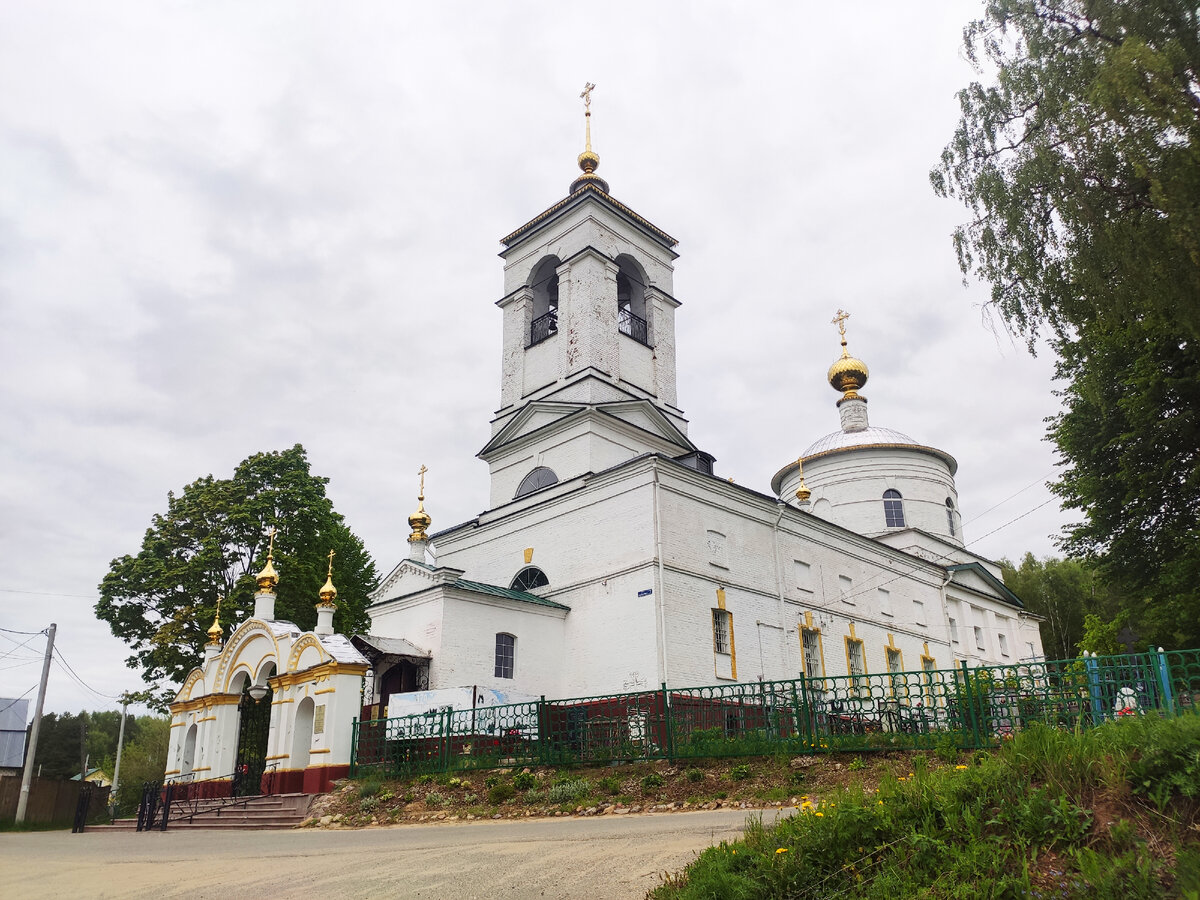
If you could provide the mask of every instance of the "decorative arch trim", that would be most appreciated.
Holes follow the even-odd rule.
[[[310,633],[306,633],[293,644],[287,660],[286,673],[292,673],[297,671],[300,658],[306,648],[316,648],[321,655],[322,664],[332,659],[331,655],[326,651],[316,636]],[[277,676],[285,673],[277,671]]]
[[[213,687],[219,686],[223,691],[228,692],[230,682],[240,663],[242,650],[257,637],[264,636],[269,640],[271,651],[275,659],[278,672],[279,648],[278,641],[267,623],[256,619],[250,619],[237,628],[231,636],[222,652],[215,677],[213,681]],[[250,669],[250,676],[254,676],[254,669]]]

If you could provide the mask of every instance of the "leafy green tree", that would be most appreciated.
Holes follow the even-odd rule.
[[[120,779],[115,797],[120,816],[135,815],[140,802],[143,785],[147,782],[161,782],[164,776],[170,737],[170,719],[141,715],[137,720],[138,737],[126,743],[122,756]]]
[[[81,718],[86,720],[87,713],[44,714],[41,721],[35,759],[35,774],[48,778],[68,779],[80,774],[82,757],[80,749],[83,732],[81,728]]]
[[[1106,580],[1096,575],[1089,566],[1079,560],[1048,557],[1040,560],[1027,552],[1018,567],[1007,560],[1000,561],[1006,585],[1021,598],[1030,612],[1045,618],[1041,628],[1044,651],[1047,659],[1068,659],[1076,656],[1079,642],[1084,632],[1084,616],[1089,611],[1113,609],[1119,605],[1119,599],[1109,588]]]
[[[312,475],[304,448],[298,444],[289,450],[257,454],[240,463],[229,480],[206,476],[185,487],[181,495],[168,494],[167,514],[154,516],[138,554],[114,559],[102,583],[95,613],[134,650],[127,663],[141,668],[145,682],[156,689],[159,703],[171,696],[171,688],[160,688],[164,681],[180,682],[202,659],[206,633],[216,610],[218,596],[223,596],[221,619],[229,636],[230,623],[254,610],[255,575],[266,562],[269,529],[275,528],[274,563],[279,576],[275,616],[309,630],[315,625],[317,594],[326,576],[328,551],[334,549],[334,579],[338,592],[334,627],[345,634],[366,630],[368,594],[378,583],[373,561],[326,497],[327,478]]]
[[[1098,615],[1090,613],[1086,614],[1084,620],[1084,633],[1079,643],[1079,651],[1087,651],[1104,656],[1109,656],[1125,653],[1126,649],[1121,645],[1119,634],[1128,619],[1128,613],[1122,612],[1111,620],[1107,620]]]
[[[1098,571],[1133,597],[1130,622],[1147,639],[1169,646],[1200,644],[1200,358],[1200,15],[1195,4],[1174,0],[990,0],[982,17],[964,30],[967,54],[990,78],[960,91],[961,122],[931,178],[936,192],[963,201],[973,215],[953,236],[961,269],[990,283],[993,307],[1032,347],[1041,334],[1058,354],[1064,410],[1049,426],[1065,467],[1054,490],[1086,519],[1065,534],[1064,550],[1100,562]]]

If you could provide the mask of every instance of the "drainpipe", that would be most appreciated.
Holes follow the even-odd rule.
[[[666,684],[668,675],[668,658],[663,588],[663,575],[664,571],[661,529],[659,459],[655,457],[652,461],[653,467],[655,557],[656,561],[655,606],[658,621],[658,643],[659,683]]]
[[[783,586],[781,563],[779,555],[779,525],[785,510],[785,504],[781,501],[777,503],[778,509],[778,514],[772,526],[776,583],[778,600],[780,629],[784,633],[780,636],[783,647],[783,664],[785,668],[785,677],[792,672],[790,657],[790,629],[786,622],[786,611]]]

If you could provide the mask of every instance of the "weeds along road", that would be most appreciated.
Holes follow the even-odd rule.
[[[354,830],[220,831],[169,831],[165,833],[89,833],[45,832],[0,834],[0,883],[4,897],[19,898],[274,898],[444,898],[640,898],[660,881],[660,873],[678,871],[709,845],[740,837],[747,813],[740,809],[701,812],[577,819],[541,819],[399,826]],[[766,811],[763,819],[769,823],[778,813]]]

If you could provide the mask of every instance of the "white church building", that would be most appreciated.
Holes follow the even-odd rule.
[[[715,475],[713,457],[691,441],[677,392],[673,274],[676,239],[610,195],[590,145],[566,197],[503,238],[501,399],[480,457],[491,471],[489,508],[474,519],[431,533],[422,479],[418,510],[410,518],[409,554],[388,573],[372,597],[370,634],[349,638],[332,633],[333,581],[321,592],[318,627],[311,634],[273,618],[274,569],[259,574],[259,607],[223,644],[216,622],[204,665],[190,675],[174,702],[168,777],[200,779],[234,772],[232,790],[320,790],[348,771],[353,720],[534,699],[581,697],[645,689],[938,669],[1017,662],[1042,656],[1039,622],[1003,584],[999,566],[965,548],[952,455],[868,420],[867,365],[848,353],[843,312],[837,317],[843,348],[828,372],[837,396],[838,426],[776,472],[768,494]]]
[[[953,456],[868,420],[867,366],[847,352],[844,313],[837,316],[843,350],[829,370],[841,425],[775,474],[768,494],[714,475],[712,457],[692,442],[678,397],[675,358],[674,238],[611,195],[589,141],[568,196],[503,238],[503,347],[499,408],[492,419],[491,438],[478,454],[491,473],[489,509],[471,520],[428,535],[423,485],[407,557],[386,576],[373,597],[371,635],[354,639],[375,666],[370,716],[397,715],[471,702],[482,691],[495,700],[588,696],[641,688],[904,671],[1014,662],[1042,655],[1038,621],[1002,583],[1000,567],[964,547]]]

